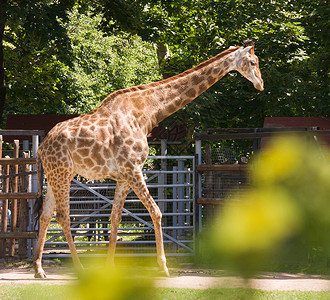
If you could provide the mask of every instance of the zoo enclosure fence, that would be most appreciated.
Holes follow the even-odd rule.
[[[240,157],[233,151],[227,151],[212,148],[207,145],[202,148],[202,142],[232,139],[254,139],[254,152],[260,148],[261,140],[283,131],[283,129],[214,129],[205,133],[195,134],[196,148],[196,156],[161,156],[149,157],[147,163],[148,167],[144,171],[145,177],[151,192],[163,213],[163,224],[165,249],[168,256],[190,256],[196,253],[196,237],[197,231],[201,231],[209,221],[217,206],[222,203],[228,193],[239,190],[243,190],[249,184],[247,177],[249,167],[248,161],[244,160],[248,154],[241,151]],[[90,182],[77,177],[73,182],[71,188],[71,229],[80,256],[99,255],[105,255],[111,226],[110,221],[112,201],[116,182],[111,181],[95,182]],[[116,254],[118,256],[156,256],[154,233],[152,223],[148,213],[134,193],[130,192],[125,205]],[[70,256],[63,233],[54,219],[49,229],[45,249],[45,257],[63,257]],[[29,209],[29,227],[23,231],[35,236],[26,235],[22,240],[28,241],[27,256],[31,257],[36,234],[31,229],[31,208],[33,200],[19,200],[19,202],[27,201]],[[35,197],[37,190],[37,178],[32,166],[35,162],[32,157],[28,164],[29,170],[27,175],[29,184],[28,192],[30,196],[24,199]],[[18,194],[10,196],[4,189],[4,182],[9,175],[2,172],[0,179],[0,198],[4,199],[3,205],[17,198]],[[319,131],[312,128],[305,128],[293,129],[285,129],[285,132],[298,132],[304,135],[314,137],[323,134],[329,135],[330,131]],[[10,229],[9,233],[3,231],[0,235],[0,241],[7,240],[7,254],[11,253],[8,240],[18,239],[17,235],[21,230]],[[37,133],[38,137],[32,138],[32,156],[35,155],[38,143],[43,137]],[[23,149],[31,153],[31,145],[23,141]],[[2,158],[2,170],[6,165]],[[11,161],[14,166],[18,161]],[[19,228],[19,220],[15,229]]]
[[[150,167],[143,171],[149,190],[162,212],[162,224],[166,256],[191,256],[195,254],[196,221],[195,214],[195,176],[194,172],[195,166],[195,156],[149,156],[147,163]],[[77,178],[72,181],[70,197],[70,208],[71,230],[80,257],[97,256],[106,256],[111,228],[110,217],[116,182],[109,180],[88,182],[82,178]],[[156,256],[156,251],[154,230],[149,213],[131,189],[125,202],[121,224],[119,228],[116,252],[116,256]],[[44,252],[44,257],[53,258],[59,258],[71,256],[62,230],[54,219],[53,220],[47,234]]]
[[[198,211],[198,232],[206,231],[208,226],[213,220],[222,204],[229,200],[229,196],[233,194],[239,195],[250,185],[249,168],[249,162],[253,155],[268,143],[270,138],[277,135],[290,135],[294,134],[306,137],[306,141],[315,143],[319,145],[318,136],[330,136],[330,130],[320,130],[316,127],[299,127],[295,128],[236,128],[210,129],[205,132],[194,134],[195,147],[197,156],[196,169],[196,211]],[[242,146],[233,146],[234,142],[242,140],[250,141],[250,146],[246,148]],[[231,141],[230,147],[223,141]]]

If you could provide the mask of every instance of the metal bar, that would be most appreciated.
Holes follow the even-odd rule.
[[[178,196],[180,198],[184,198],[184,187],[180,187],[182,183],[184,186],[185,182],[185,178],[184,174],[178,174],[178,182],[177,186],[180,186],[177,190]],[[186,215],[184,212],[184,204],[183,202],[179,202],[178,205],[178,214],[176,214],[178,217],[178,223],[179,225],[183,225],[185,220],[184,216]],[[180,160],[182,159],[178,160],[178,170],[184,170],[184,160]],[[178,231],[179,236],[182,235],[183,231],[181,230]]]
[[[198,204],[207,205],[221,205],[225,203],[225,200],[222,198],[198,198],[197,201]]]
[[[121,254],[117,253],[116,252],[115,257],[154,257],[158,255],[155,253],[139,253]],[[50,258],[70,258],[71,256],[71,254],[50,254],[52,253],[44,255]],[[79,254],[79,257],[91,257],[91,255],[94,257],[105,257],[108,255],[106,254],[93,253],[91,254]],[[166,253],[166,256],[191,256],[194,254],[192,253]]]
[[[250,168],[248,165],[244,164],[245,165],[240,164],[232,165],[211,165],[204,164],[196,166],[197,171],[201,172],[206,171],[246,171]]]
[[[178,173],[176,173],[178,170],[176,166],[173,166],[173,169],[171,170],[175,171],[172,176],[172,179],[173,183],[177,183]],[[176,187],[172,189],[173,195],[172,199],[178,197],[178,191]],[[177,210],[178,204],[175,200],[174,202],[173,200],[172,207],[173,205],[172,209],[175,213]],[[174,216],[173,216],[172,220],[172,224],[176,226],[178,223],[178,217]],[[176,237],[178,232],[177,230],[173,229],[173,237]],[[173,249],[176,253],[177,251],[177,245],[175,244],[173,244]]]
[[[102,214],[96,213],[94,214],[80,214],[78,215],[70,214],[70,217],[74,218],[83,217],[109,217],[112,215],[110,214]],[[148,213],[133,213],[129,211],[127,212],[123,212],[122,217],[130,216],[134,218],[136,217],[134,216],[148,217],[151,215]],[[192,216],[193,214],[194,213],[180,212],[178,213],[162,213],[163,216]]]
[[[202,140],[200,139],[196,139],[195,144],[196,145],[195,148],[197,162],[195,163],[198,165],[201,165],[202,163]],[[196,187],[198,194],[199,195],[195,195],[196,198],[200,198],[202,195],[202,179],[200,175],[197,171],[197,166],[196,167],[196,175],[195,173],[196,179]],[[198,228],[199,232],[202,232],[202,205],[196,203],[196,209],[198,213],[197,224],[198,222]]]
[[[283,128],[276,127],[272,128],[213,128],[207,129],[207,133],[209,134],[216,133],[250,133],[269,132],[275,132],[294,131],[305,131],[313,127],[297,127]]]
[[[167,144],[170,145],[179,145],[182,143],[179,141],[167,141]],[[148,144],[151,145],[161,145],[161,141],[148,141]]]
[[[78,196],[74,198],[73,199],[71,202],[72,197],[70,197],[70,203],[71,205],[78,204],[92,204],[96,203],[97,204],[104,203],[104,201],[92,200],[73,200],[76,198],[83,198]],[[193,202],[194,200],[195,199],[185,198],[183,199],[155,199],[156,204],[158,202]],[[138,199],[128,199],[124,202],[127,203],[139,203],[142,202]]]
[[[73,231],[100,231],[109,230],[112,228],[108,227],[102,228],[93,227],[85,228],[81,228],[71,227],[70,230]],[[120,230],[118,231],[122,231],[134,230],[138,231],[149,230],[151,229],[147,227],[122,227],[118,229]],[[194,227],[192,226],[166,226],[161,228],[165,229],[163,230],[186,229],[191,229]],[[48,229],[48,232],[55,232],[62,231],[62,229],[60,228],[58,229]]]
[[[194,247],[194,251],[196,255],[196,257],[199,257],[199,248],[197,242],[198,222],[198,209],[199,205],[198,205],[196,200],[198,195],[198,173],[196,169],[196,167],[198,160],[198,155],[196,152],[193,162],[193,179],[194,187],[192,193],[193,191],[193,200],[194,198],[193,205],[193,210],[194,214],[193,219],[193,231]]]
[[[166,187],[170,187],[168,188],[175,187],[192,186],[194,185],[186,183],[184,184],[162,184],[150,183],[152,184],[147,184],[147,187],[153,188]],[[95,190],[100,189],[104,190],[105,188],[108,189],[115,189],[115,186],[109,186],[111,185],[104,187],[91,187],[91,189]],[[85,189],[81,185],[82,189],[78,189],[77,187],[72,187],[71,190],[81,190]],[[74,178],[74,182],[76,185],[76,181]]]
[[[14,135],[31,136],[36,135],[43,136],[45,135],[45,131],[43,130],[0,130],[0,135]]]
[[[122,244],[156,244],[156,240],[150,240],[140,241],[142,240],[137,241],[131,240],[133,241],[118,241],[115,243],[119,245]],[[75,245],[89,245],[87,244],[95,245],[99,244],[100,245],[108,245],[109,243],[109,241],[80,241],[78,242],[74,241]],[[182,246],[190,251],[194,250],[182,243],[191,243],[194,241],[192,240],[180,240],[181,244],[180,246]],[[66,242],[53,242],[49,243],[47,240],[45,243],[45,245],[54,245],[58,246],[61,245],[68,245],[68,243]],[[167,243],[172,243],[172,241],[168,240],[166,240],[162,241],[166,244]]]
[[[175,160],[180,159],[194,159],[194,156],[148,156],[147,159],[171,159]]]
[[[157,171],[143,171],[144,174],[182,174],[193,173],[193,171],[183,170],[185,171],[178,170],[166,171],[161,170]]]
[[[115,186],[109,185],[107,186],[100,187],[96,186],[95,186],[90,187],[94,190],[105,190],[103,189],[111,190],[115,190]],[[79,186],[72,186],[71,184],[70,190],[73,191],[79,191],[86,190],[83,187]]]
[[[184,183],[182,184],[150,184],[146,186],[149,188],[154,188],[165,187],[169,188],[176,187],[193,187],[193,184]]]
[[[295,134],[311,136],[318,135],[328,135],[330,134],[330,130],[319,130],[315,131],[282,131],[274,132],[276,131],[268,132],[246,133],[237,133],[219,134],[197,133],[194,134],[194,140],[209,140],[209,141],[213,140],[234,139],[249,139],[258,138],[271,137],[277,135],[291,135]]]

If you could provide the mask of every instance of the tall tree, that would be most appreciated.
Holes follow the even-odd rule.
[[[76,1],[20,0],[21,1],[9,0],[0,2],[1,6],[0,41],[0,48],[4,48],[4,55],[0,56],[0,66],[5,65],[5,69],[6,74],[0,72],[0,124],[4,123],[3,116],[4,110],[14,111],[19,107],[24,107],[26,112],[31,111],[31,98],[47,98],[49,94],[54,93],[56,89],[43,84],[51,78],[56,82],[56,76],[52,72],[52,64],[57,64],[54,58],[55,52],[58,56],[62,53],[68,53],[64,50],[67,46],[65,31],[59,24],[57,20],[66,18],[66,11],[74,5]],[[13,93],[17,99],[12,99],[11,104],[8,108],[7,97],[14,97]],[[8,87],[7,92],[5,92],[4,77],[6,77]],[[45,77],[40,76],[42,72]]]

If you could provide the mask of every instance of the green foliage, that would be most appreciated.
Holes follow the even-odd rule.
[[[177,66],[177,61],[185,64],[181,70],[194,65],[217,53],[221,50],[231,45],[239,45],[241,41],[247,38],[253,38],[256,42],[256,53],[260,59],[260,66],[265,85],[265,91],[261,92],[254,90],[251,84],[239,75],[227,76],[193,102],[183,110],[177,113],[177,118],[185,120],[189,118],[202,129],[213,127],[261,127],[265,116],[328,116],[330,112],[328,97],[329,92],[327,76],[324,71],[328,72],[329,60],[328,52],[322,45],[324,41],[315,38],[315,30],[324,32],[324,26],[329,23],[321,12],[322,8],[329,11],[325,1],[307,4],[303,1],[251,1],[193,1],[196,8],[189,10],[187,18],[177,17],[177,28],[182,28],[177,41],[174,34],[170,42],[172,54],[170,65]],[[315,58],[322,61],[317,66]],[[314,23],[316,19],[320,23]]]
[[[267,1],[215,0],[171,1],[149,0],[137,1],[123,0],[103,1],[33,1],[8,1],[5,40],[5,63],[8,89],[6,112],[59,113],[85,112],[95,108],[106,95],[117,89],[157,80],[160,78],[153,44],[169,45],[170,55],[162,64],[162,74],[175,75],[211,57],[232,45],[239,45],[245,38],[253,38],[256,42],[256,53],[260,59],[260,66],[265,84],[265,91],[257,92],[249,82],[238,74],[232,73],[224,78],[196,100],[173,115],[165,124],[174,120],[202,130],[211,127],[261,127],[265,116],[329,116],[329,31],[329,7],[327,1],[283,0]]]
[[[39,0],[27,1],[8,1],[5,7],[6,13],[4,40],[4,54],[7,92],[7,96],[5,110],[6,113],[36,113],[55,112],[60,111],[61,106],[62,96],[58,88],[58,73],[62,66],[62,62],[58,58],[64,59],[68,46],[65,31],[57,22],[57,18],[66,19],[66,10],[72,6],[72,1],[43,1]],[[0,118],[1,120],[2,111],[0,111]]]
[[[5,44],[5,54],[7,85],[7,94],[6,113],[86,113],[99,106],[104,97],[116,90],[144,83],[148,83],[159,79],[159,75],[156,56],[156,51],[152,44],[142,41],[139,36],[116,31],[106,35],[100,28],[103,16],[88,9],[81,12],[75,7],[67,12],[68,7],[58,1],[45,3],[38,1],[31,3],[23,1],[17,12],[10,7],[7,9],[10,16],[7,21]]]
[[[71,292],[71,299],[84,300],[94,299],[103,300],[111,300],[148,299],[152,299],[152,292],[153,280],[145,274],[136,274],[136,270],[124,270],[107,265],[100,268],[96,268],[81,272],[79,277],[79,281],[78,285],[74,286]]]
[[[328,81],[329,57],[327,46],[329,39],[329,20],[327,16],[329,12],[327,1],[290,1],[286,0],[266,1],[230,1],[201,0],[187,1],[114,1],[103,7],[107,18],[113,20],[118,27],[136,32],[145,39],[167,44],[172,52],[167,62],[162,64],[167,74],[175,75],[199,63],[232,45],[239,45],[245,38],[253,38],[256,42],[256,52],[260,59],[260,65],[265,84],[265,92],[256,92],[249,82],[237,75],[224,78],[212,88],[182,110],[179,111],[171,118],[185,123],[193,127],[197,124],[200,131],[212,127],[261,127],[265,116],[328,116],[330,112],[328,99],[329,93]],[[137,11],[128,18],[124,18],[125,12],[132,10]],[[122,11],[118,4],[123,3]]]
[[[69,21],[62,26],[66,28],[71,47],[72,58],[70,62],[70,66],[63,68],[61,76],[62,89],[65,91],[65,111],[72,113],[84,113],[92,110],[99,106],[101,101],[109,94],[114,91],[136,85],[148,83],[159,79],[155,49],[152,44],[142,41],[140,37],[136,35],[131,35],[114,31],[110,35],[106,35],[103,31],[99,29],[102,19],[102,14],[94,14],[91,10],[81,14],[76,7],[75,9],[68,13]]]

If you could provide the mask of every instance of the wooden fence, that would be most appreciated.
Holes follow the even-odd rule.
[[[40,136],[43,137],[43,131],[24,131],[0,130],[0,219],[0,258],[17,256],[22,257],[31,257],[32,247],[31,239],[37,239],[37,232],[34,231],[31,225],[31,201],[37,197],[36,178],[36,161],[35,156]],[[12,136],[16,136],[23,137],[23,141],[16,139],[11,143],[5,143],[4,139],[11,139]],[[30,142],[32,140],[32,149]]]

